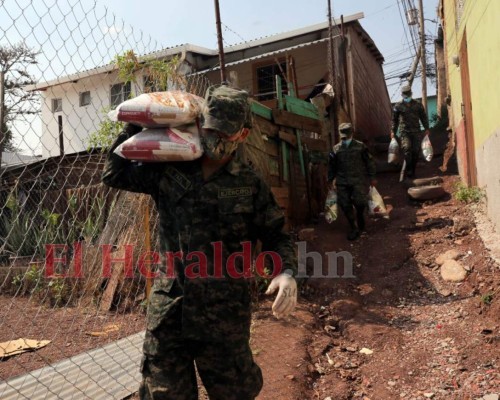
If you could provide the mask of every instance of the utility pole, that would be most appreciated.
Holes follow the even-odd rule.
[[[221,29],[221,22],[219,4],[218,0],[214,0],[216,17],[217,36],[218,40],[219,59],[220,69],[221,83],[226,82],[226,76],[224,56],[223,41]]]
[[[328,10],[329,32],[329,65],[330,83],[332,86],[334,96],[332,104],[330,107],[330,118],[331,126],[330,133],[331,147],[336,143],[336,135],[338,124],[337,112],[338,110],[338,97],[336,81],[335,64],[334,55],[333,30],[332,9],[331,4],[331,0],[328,0]]]
[[[417,51],[417,53],[412,65],[410,76],[408,78],[408,82],[411,88],[414,79],[416,72],[417,68],[420,61],[421,53],[422,50],[420,46]]]
[[[422,81],[422,103],[427,113],[427,88],[426,65],[426,57],[425,38],[424,19],[423,0],[419,0],[420,25],[421,54]]]

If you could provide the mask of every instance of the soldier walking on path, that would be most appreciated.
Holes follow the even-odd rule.
[[[425,130],[425,135],[429,135],[429,124],[427,114],[422,104],[412,99],[412,93],[410,85],[404,85],[401,91],[403,99],[394,106],[393,110],[391,138],[394,138],[399,129],[399,138],[401,147],[404,153],[406,164],[406,177],[410,178],[415,177],[415,171],[419,156],[421,144],[423,138],[421,134],[420,124],[421,122]]]
[[[376,171],[376,166],[374,161],[366,146],[361,142],[353,139],[353,132],[351,123],[344,123],[339,126],[339,134],[341,142],[335,145],[329,157],[329,162],[328,181],[332,187],[335,182],[338,198],[337,202],[349,222],[350,227],[350,231],[347,237],[350,240],[356,240],[365,228],[364,212],[367,205],[367,192],[366,177],[368,176],[373,187],[376,183],[375,177]],[[355,217],[354,208],[356,209],[356,215]]]
[[[163,269],[155,280],[150,298],[141,370],[143,379],[139,392],[141,400],[198,400],[198,392],[196,376],[197,371],[211,399],[238,400],[252,400],[259,394],[263,383],[261,370],[254,361],[249,344],[251,315],[251,302],[247,272],[251,263],[244,260],[245,243],[253,246],[260,239],[263,251],[278,253],[282,272],[273,278],[266,293],[270,294],[280,289],[272,308],[277,317],[287,316],[295,308],[297,287],[294,277],[297,269],[294,247],[290,236],[283,231],[284,217],[269,188],[250,168],[235,157],[235,151],[248,135],[251,121],[247,92],[225,86],[209,87],[201,123],[204,155],[201,159],[189,162],[155,163],[138,164],[120,157],[112,152],[118,145],[143,128],[128,124],[112,146],[108,156],[102,181],[112,187],[152,195],[159,213],[160,250],[174,255],[175,276],[167,274],[170,268],[167,256],[167,272]],[[206,270],[207,276],[192,276],[195,270]]]

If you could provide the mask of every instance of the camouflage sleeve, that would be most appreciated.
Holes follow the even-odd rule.
[[[376,165],[375,161],[373,157],[366,146],[364,146],[362,152],[362,157],[365,164],[366,169],[367,173],[370,178],[371,179],[375,178],[376,172]]]
[[[114,153],[114,150],[122,143],[141,130],[142,128],[133,125],[127,124],[123,130],[112,145],[108,153],[102,177],[102,182],[111,187],[128,191],[142,193],[153,194],[158,187],[159,175],[159,164],[146,164],[140,165],[137,163],[121,157]]]
[[[335,178],[337,174],[336,161],[334,152],[330,152],[329,154],[328,161],[328,182],[332,182]]]
[[[427,113],[426,113],[425,109],[422,104],[420,104],[419,111],[419,118],[425,130],[429,129],[429,125]]]
[[[257,235],[262,243],[262,251],[274,251],[279,255],[282,262],[282,266],[281,271],[283,272],[288,269],[292,271],[294,277],[297,274],[298,266],[293,242],[291,236],[283,230],[285,220],[284,215],[268,186],[262,181],[260,181],[260,187],[255,199],[254,205],[256,213],[254,221],[257,229]]]
[[[396,134],[399,127],[400,112],[399,109],[396,104],[393,108],[392,117],[392,128],[391,126],[392,131],[395,135]]]

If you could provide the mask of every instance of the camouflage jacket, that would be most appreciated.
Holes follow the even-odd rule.
[[[365,184],[367,175],[370,179],[374,178],[376,173],[376,166],[373,158],[365,144],[359,141],[353,139],[347,148],[341,142],[335,145],[329,157],[328,182],[336,179],[336,185],[361,185]]]
[[[148,329],[155,329],[174,307],[182,305],[182,333],[187,338],[210,340],[223,340],[231,335],[248,335],[250,323],[250,302],[249,279],[235,279],[230,277],[225,267],[229,256],[233,255],[235,270],[241,272],[244,268],[242,257],[237,257],[237,252],[242,252],[242,242],[251,242],[252,250],[258,239],[262,242],[262,251],[273,251],[279,254],[283,263],[282,270],[290,269],[296,274],[297,267],[293,244],[290,236],[283,232],[284,216],[267,185],[246,165],[234,159],[216,172],[205,181],[202,174],[201,161],[139,164],[122,158],[113,153],[114,149],[134,132],[122,132],[109,152],[102,181],[109,186],[129,191],[149,194],[153,198],[159,213],[159,230],[160,252],[183,252],[185,260],[175,259],[175,278],[164,277],[156,278],[148,312]],[[194,277],[201,268],[192,268],[197,262],[200,266],[203,254],[207,260],[206,267],[209,276],[220,275],[218,266],[222,265],[222,278],[186,277],[189,267]]]
[[[421,131],[420,126],[420,121],[426,130],[429,129],[429,125],[426,112],[423,106],[419,101],[411,100],[408,104],[403,101],[396,103],[393,109],[392,124],[392,132],[397,133],[400,128],[400,136],[407,134],[417,133]]]

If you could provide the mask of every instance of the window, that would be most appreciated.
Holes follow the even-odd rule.
[[[110,91],[110,98],[111,108],[114,108],[124,101],[130,98],[131,92],[131,86],[130,82],[126,83],[127,84],[121,83],[112,85]]]
[[[58,112],[62,112],[62,99],[60,98],[54,98],[56,99],[52,99],[52,103],[51,108],[52,106],[52,112],[54,113]]]
[[[91,100],[90,91],[79,92],[79,105],[82,106],[86,106],[90,104],[91,104]]]
[[[285,94],[287,91],[286,78],[283,73],[286,73],[286,62],[282,61],[279,65],[276,63],[269,64],[256,67],[256,82],[257,86],[256,95],[258,101],[262,101],[276,99],[276,80],[275,76],[278,75],[282,78],[282,90]]]

